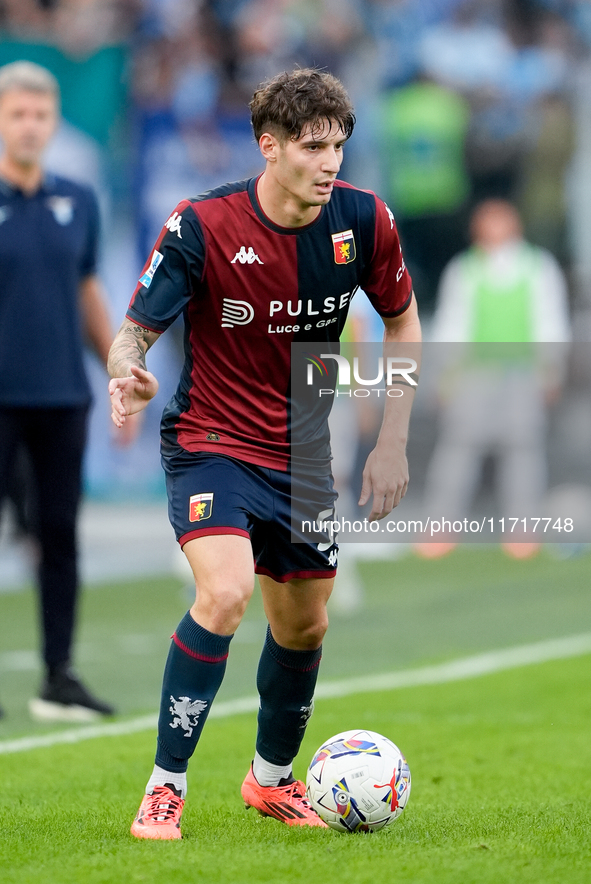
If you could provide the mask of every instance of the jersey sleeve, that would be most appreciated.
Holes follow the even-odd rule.
[[[128,307],[127,317],[142,326],[158,333],[165,331],[183,310],[198,288],[202,278],[205,260],[205,242],[199,221],[190,200],[182,200],[166,222],[145,265]]]
[[[395,220],[392,212],[379,197],[375,197],[375,215],[374,248],[371,260],[366,270],[361,284],[376,311],[383,317],[394,317],[404,312],[410,306],[412,295],[412,282],[404,261]]]

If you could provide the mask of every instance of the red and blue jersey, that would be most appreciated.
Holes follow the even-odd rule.
[[[286,470],[290,463],[291,421],[291,345],[293,341],[338,342],[352,298],[360,287],[382,317],[394,317],[406,311],[412,298],[411,280],[404,264],[394,218],[387,206],[374,194],[336,180],[332,196],[312,224],[297,228],[281,228],[266,216],[258,202],[255,179],[228,184],[193,199],[183,200],[167,220],[147,262],[126,313],[134,323],[161,333],[183,312],[185,320],[185,360],[178,388],[165,410],[162,422],[163,451],[179,448],[192,452],[209,452],[227,455],[268,468]]]

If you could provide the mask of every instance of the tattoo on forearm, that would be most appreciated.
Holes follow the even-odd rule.
[[[129,375],[129,365],[135,365],[146,370],[146,352],[159,335],[141,326],[132,323],[125,319],[111,347],[108,362],[108,370],[111,377],[123,377]]]

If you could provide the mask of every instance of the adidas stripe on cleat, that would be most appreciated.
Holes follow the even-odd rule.
[[[145,795],[130,830],[136,838],[168,840],[181,839],[180,821],[184,804],[180,791],[176,790],[170,783],[163,786],[156,786],[152,793]]]
[[[290,826],[312,826],[328,828],[325,822],[320,819],[305,796],[305,785],[299,780],[283,781],[276,787],[262,787],[255,778],[252,766],[242,785],[241,792],[247,808],[254,807],[261,815],[273,817]]]

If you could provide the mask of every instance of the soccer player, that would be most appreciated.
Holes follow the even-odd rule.
[[[241,788],[245,803],[290,825],[325,826],[305,798],[304,785],[292,776],[292,766],[310,716],[327,620],[326,608],[336,572],[336,543],[291,543],[289,510],[331,513],[335,498],[328,458],[323,459],[323,474],[299,479],[299,498],[292,495],[290,445],[294,405],[290,396],[290,344],[294,341],[336,342],[346,319],[349,301],[360,284],[383,319],[386,341],[419,341],[420,332],[415,299],[403,260],[393,215],[378,197],[337,180],[345,142],[355,126],[353,110],[342,84],[328,73],[306,69],[279,75],[256,91],[250,105],[254,133],[265,161],[265,172],[251,180],[225,185],[199,197],[182,201],[168,218],[148,260],[110,354],[112,417],[118,428],[154,396],[158,382],[146,368],[146,352],[182,311],[185,319],[185,361],[177,391],[162,414],[162,448],[171,522],[196,579],[196,600],[174,634],[164,674],[155,765],[131,833],[139,838],[180,839],[180,820],[186,792],[186,770],[223,677],[231,639],[245,611],[258,574],[269,626],[257,674],[260,707],[254,762]],[[361,503],[372,499],[372,519],[384,518],[405,494],[408,478],[405,447],[412,394],[389,400],[379,438],[365,468]]]
[[[46,173],[42,166],[43,153],[55,130],[59,115],[59,87],[53,75],[43,67],[25,61],[12,63],[0,68],[0,136],[4,147],[0,159],[0,506],[7,495],[16,456],[24,452],[31,469],[34,501],[33,522],[40,552],[38,574],[45,674],[39,697],[30,700],[31,715],[42,720],[86,720],[114,712],[111,706],[93,696],[70,668],[78,589],[76,531],[87,417],[91,396],[83,360],[85,337],[105,365],[112,338],[111,325],[96,268],[98,236],[98,210],[95,195],[85,186]]]

